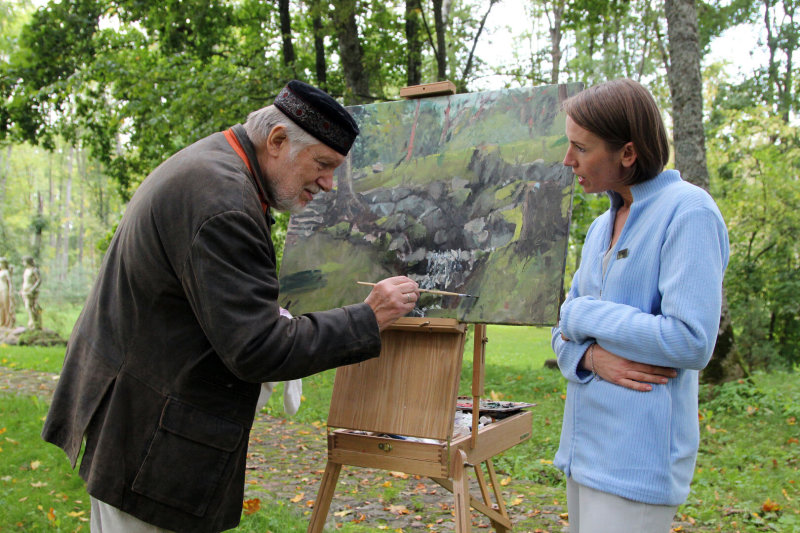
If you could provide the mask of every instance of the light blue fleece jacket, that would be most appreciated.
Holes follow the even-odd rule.
[[[610,244],[615,214],[623,199],[616,193],[610,192],[611,208],[592,223],[583,246],[582,261],[561,311],[559,325],[552,329],[552,346],[568,385],[560,445],[553,464],[580,484],[640,502],[678,506],[688,497],[699,441],[698,408],[698,372],[708,364],[716,340],[720,316],[723,274],[729,258],[728,236],[724,221],[714,201],[704,190],[682,180],[678,171],[666,170],[653,179],[631,187],[634,200],[603,277],[602,259]],[[675,368],[679,374],[665,385],[653,385],[653,391],[639,392],[607,382],[578,367],[585,350],[593,343],[629,360]]]

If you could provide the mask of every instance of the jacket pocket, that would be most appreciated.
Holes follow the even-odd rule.
[[[204,515],[222,476],[242,438],[243,428],[240,424],[208,413],[174,399],[169,399],[163,408],[160,422],[152,442],[132,484],[133,491],[199,517]]]

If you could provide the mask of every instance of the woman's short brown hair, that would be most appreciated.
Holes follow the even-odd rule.
[[[576,124],[603,139],[610,150],[620,150],[627,142],[632,142],[636,150],[637,158],[631,174],[626,180],[626,185],[631,185],[652,179],[662,171],[669,159],[669,142],[661,114],[654,99],[648,90],[639,83],[629,79],[617,79],[593,86],[564,101],[562,105],[565,112]]]

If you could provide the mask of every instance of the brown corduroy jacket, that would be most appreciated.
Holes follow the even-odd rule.
[[[85,436],[85,449],[79,472],[92,496],[156,526],[178,531],[213,532],[236,527],[241,515],[247,445],[261,382],[294,379],[379,355],[381,338],[373,311],[364,303],[287,319],[279,316],[276,258],[270,236],[270,219],[263,213],[256,187],[264,187],[253,146],[240,125],[233,128],[254,170],[254,177],[220,132],[212,135],[173,155],[146,178],[133,197],[109,247],[97,279],[71,335],[61,376],[41,435],[65,450],[74,468]]]

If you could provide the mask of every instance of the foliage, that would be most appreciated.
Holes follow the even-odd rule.
[[[7,163],[8,174],[5,180],[5,201],[2,206],[2,226],[4,231],[0,235],[0,254],[8,258],[12,266],[12,278],[15,289],[21,288],[23,270],[22,259],[25,255],[39,256],[37,261],[42,274],[41,302],[45,311],[45,328],[56,329],[63,335],[63,329],[69,330],[72,324],[53,324],[51,310],[54,304],[83,302],[104,253],[95,246],[106,233],[113,214],[121,210],[121,200],[110,179],[98,166],[91,164],[82,152],[64,149],[61,141],[57,139],[57,151],[51,152],[27,145],[18,145],[8,152],[11,156]],[[84,173],[80,179],[76,178],[76,171],[69,172],[70,164]],[[17,311],[23,311],[22,302],[18,300]]]
[[[800,492],[794,481],[800,466],[797,421],[800,416],[800,394],[796,388],[796,374],[779,372],[770,374],[756,374],[752,380],[732,382],[716,386],[703,385],[700,392],[701,445],[692,492],[680,511],[691,515],[700,523],[719,523],[723,531],[793,531],[800,527],[800,515],[793,504]]]
[[[294,0],[290,5],[296,60],[291,66],[282,61],[277,2],[174,0],[152,3],[123,0],[54,0],[35,9],[29,0],[14,0],[0,3],[0,144],[0,230],[0,253],[18,264],[21,256],[39,251],[46,289],[78,302],[101,258],[103,239],[110,235],[126,200],[144,176],[172,153],[207,134],[244,120],[248,112],[269,103],[285,81],[293,77],[316,82],[314,38],[321,38],[327,62],[326,88],[339,99],[347,92],[338,33],[328,2]],[[697,1],[702,51],[726,30],[747,22],[760,31],[768,60],[743,80],[716,80],[718,65],[706,67],[706,84],[715,99],[706,99],[708,148],[713,190],[725,212],[735,250],[728,273],[728,291],[739,353],[754,368],[798,361],[797,310],[790,298],[797,288],[795,248],[787,237],[796,226],[792,208],[796,203],[796,132],[783,129],[797,117],[798,96],[795,66],[800,24],[797,0],[732,0],[724,2]],[[494,65],[487,57],[475,57],[467,68],[473,42],[482,38],[480,22],[494,2],[458,0],[443,2],[448,75],[462,91],[474,88],[487,74],[502,74],[506,86],[546,84],[554,73],[559,81],[594,83],[625,75],[646,82],[666,114],[672,106],[666,84],[666,29],[662,4],[651,0],[555,0],[520,2],[520,13],[531,25],[516,39],[517,59],[512,65]],[[404,1],[354,0],[335,4],[353,11],[364,56],[361,67],[369,74],[369,99],[395,99],[406,80]],[[607,204],[602,196],[586,196],[578,190],[574,200],[567,284],[580,259],[580,246],[588,224]],[[421,2],[422,82],[434,81],[438,68],[433,52],[433,2]],[[275,231],[276,249],[281,250],[285,217],[280,216]],[[756,214],[775,210],[781,217],[769,216],[761,228]],[[562,55],[553,66],[556,36]],[[312,20],[319,13],[322,26],[315,30]],[[770,116],[769,127],[762,124],[761,116]],[[70,175],[74,194],[69,201]]]
[[[762,107],[743,109],[726,109],[728,93],[722,88],[717,99],[719,103],[711,119],[715,127],[709,140],[709,167],[714,177],[714,192],[728,225],[731,245],[731,257],[726,277],[729,303],[737,338],[737,349],[752,368],[779,366],[790,368],[800,362],[800,308],[796,296],[800,288],[800,247],[795,236],[800,229],[800,190],[798,186],[800,162],[800,131]]]

